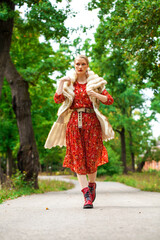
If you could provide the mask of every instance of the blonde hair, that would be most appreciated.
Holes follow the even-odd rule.
[[[75,64],[75,60],[78,58],[82,58],[86,61],[87,65],[89,65],[89,61],[87,57],[88,56],[82,55],[77,55],[79,56],[75,57],[74,62]]]

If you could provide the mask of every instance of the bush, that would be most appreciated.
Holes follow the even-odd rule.
[[[98,167],[97,176],[100,176],[107,175],[111,176],[115,174],[122,174],[123,170],[122,165],[121,167],[121,162],[119,160],[119,156],[114,152],[110,146],[107,147],[109,161],[108,163]]]
[[[34,184],[33,183],[32,181],[26,181],[25,178],[25,172],[21,173],[18,169],[15,174],[12,176],[11,180],[14,187],[14,188],[18,189],[28,187],[32,188]]]

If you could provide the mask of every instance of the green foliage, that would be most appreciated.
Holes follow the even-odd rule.
[[[28,29],[28,22],[26,22],[19,17],[15,20],[14,31],[12,38],[12,42],[10,54],[15,65],[17,70],[21,73],[25,80],[30,82],[35,86],[40,78],[44,80],[42,81],[53,83],[49,77],[55,70],[60,71],[64,73],[64,69],[67,68],[70,61],[69,57],[66,56],[62,53],[66,50],[64,45],[60,45],[59,50],[55,52],[52,48],[50,42],[42,42],[40,43],[39,39],[40,35],[38,31]]]
[[[159,85],[160,70],[159,65],[159,27],[160,23],[159,20],[160,10],[159,5],[159,1],[151,1],[149,0],[145,1],[141,0],[131,1],[122,0],[114,1],[103,1],[105,0],[96,1],[92,0],[90,4],[90,11],[93,8],[99,8],[99,12],[100,24],[97,30],[95,37],[100,40],[96,48],[99,54],[105,54],[109,48],[116,49],[123,49],[123,55],[125,59],[130,61],[132,58],[135,62],[135,68],[139,74],[139,79],[135,79],[135,83],[142,87],[146,87],[146,80],[151,84],[149,84],[153,89],[157,89]],[[106,49],[104,45],[108,47]]]
[[[70,63],[70,59],[63,54],[64,46],[55,53],[50,46],[50,44],[42,43],[40,44],[37,40],[37,44],[34,44],[35,38],[33,35],[33,48],[32,45],[32,37],[30,40],[30,45],[33,52],[26,50],[25,61],[28,57],[29,60],[26,68],[25,67],[25,62],[22,60],[19,64],[19,72],[21,72],[26,80],[27,78],[30,84],[29,91],[32,104],[31,110],[32,112],[32,118],[34,131],[40,158],[40,162],[45,171],[49,168],[51,170],[57,170],[61,167],[62,161],[62,156],[65,154],[63,149],[56,148],[49,150],[44,149],[44,144],[50,129],[57,117],[57,113],[59,105],[55,104],[53,99],[55,92],[55,80],[53,80],[49,77],[55,70],[59,70],[59,77],[62,73],[64,74]],[[17,58],[16,51],[16,46],[19,44],[25,53],[26,46],[24,42],[17,42],[14,46],[15,51],[13,52],[15,60]],[[34,58],[29,57],[33,54]],[[18,54],[21,55],[21,50]],[[33,72],[33,74],[30,73]]]
[[[159,162],[160,160],[160,149],[158,148],[156,147],[158,146],[152,146],[150,155],[148,160],[152,160],[151,161],[153,160]]]
[[[110,146],[105,147],[107,148],[109,161],[108,163],[98,167],[97,175],[98,177],[100,176],[107,175],[111,176],[115,174],[121,174],[123,171],[123,169],[119,160],[119,155],[114,151],[113,150]],[[109,144],[104,144],[107,145]]]
[[[63,10],[57,8],[56,4],[52,5],[50,1],[48,0],[44,0],[46,1],[40,1],[32,6],[31,10],[27,12],[27,16],[28,30],[36,31],[45,36],[46,40],[48,40],[51,38],[59,40],[63,37],[67,37],[68,33],[68,31],[64,25],[64,22],[69,14],[70,9],[67,9],[65,13]]]
[[[0,5],[0,20],[2,20],[6,21],[8,18],[8,17],[12,16],[11,12],[10,14],[11,10],[7,4],[6,2],[2,2]]]
[[[59,49],[55,51],[52,47],[49,39],[55,42],[59,42],[62,37],[67,38],[68,31],[64,26],[64,22],[66,18],[70,13],[69,4],[66,9],[67,10],[57,8],[56,4],[51,4],[50,1],[14,1],[16,5],[21,6],[25,3],[27,3],[28,7],[26,11],[26,15],[24,19],[20,18],[20,13],[16,10],[14,17],[14,24],[10,54],[13,62],[17,70],[28,83],[29,85],[29,91],[32,104],[31,111],[34,131],[38,148],[41,163],[44,169],[49,168],[56,170],[61,167],[62,157],[64,154],[64,149],[56,149],[48,150],[44,149],[44,144],[50,129],[57,116],[57,111],[59,106],[55,104],[53,98],[55,91],[56,80],[51,79],[55,77],[54,72],[58,73],[58,77],[60,77],[66,73],[66,71],[70,66],[70,51],[66,43],[59,43]],[[0,104],[0,121],[0,127],[3,126],[0,137],[0,145],[1,157],[4,161],[3,162],[5,168],[7,156],[7,149],[9,146],[15,159],[19,146],[19,139],[15,116],[12,109],[12,99],[10,90],[8,83],[4,82],[2,93],[2,100]],[[42,33],[47,41],[41,43],[40,38]]]
[[[154,120],[154,113],[148,115],[145,105],[145,100],[140,90],[147,87],[156,89],[157,99],[153,99],[152,105],[152,109],[156,111],[159,108],[157,102],[159,94],[158,86],[159,72],[157,61],[158,57],[159,57],[157,49],[158,43],[158,24],[157,20],[158,13],[156,12],[156,18],[153,20],[153,13],[158,10],[158,2],[142,1],[106,1],[102,0],[96,1],[92,0],[89,5],[89,9],[98,8],[100,23],[95,34],[95,42],[92,46],[91,56],[92,60],[91,66],[93,70],[107,80],[107,89],[114,99],[114,104],[110,106],[101,105],[101,110],[108,118],[116,133],[115,138],[115,142],[116,148],[111,147],[117,154],[121,154],[120,150],[122,139],[122,130],[124,131],[125,137],[126,153],[123,145],[123,150],[126,154],[126,159],[128,166],[131,166],[131,153],[137,160],[140,154],[144,153],[152,145],[151,140],[152,135],[150,123],[153,118]],[[145,26],[141,23],[146,17],[146,13],[148,14],[147,18],[152,18],[151,23],[147,22]],[[152,47],[149,43],[153,40]],[[151,28],[153,36],[150,35]]]
[[[38,0],[13,0],[13,2],[17,5],[21,7],[22,6],[25,4],[27,4],[28,7],[31,7],[35,4],[40,4],[38,3],[42,2],[42,0],[36,1]],[[64,1],[62,0],[55,0],[56,3]],[[43,2],[49,2],[47,0],[43,0]],[[71,2],[71,0],[67,0],[67,2]]]
[[[42,35],[45,36],[46,40],[53,39],[55,39],[59,41],[63,37],[67,37],[68,33],[68,29],[65,27],[64,22],[69,14],[72,14],[70,10],[69,0],[65,10],[63,9],[58,9],[57,4],[53,4],[48,0],[39,0],[41,1],[33,0],[35,1],[27,0],[13,0],[12,4],[5,1],[0,4],[0,19],[4,20],[5,21],[9,18],[14,18],[17,16],[18,12],[19,11],[15,11],[11,10],[11,6],[9,5],[13,5],[13,1],[16,6],[20,7],[27,3],[27,8],[25,12],[26,24],[26,29],[27,31],[37,33]],[[63,2],[59,0],[55,2]]]
[[[24,39],[22,34],[19,34],[19,38],[17,42],[13,37],[13,44],[11,49],[11,53],[13,57],[15,64],[23,76],[30,84],[29,91],[32,104],[31,110],[32,116],[33,126],[41,163],[46,171],[48,167],[51,170],[57,170],[61,167],[62,161],[62,154],[64,157],[64,150],[55,148],[50,150],[44,149],[44,144],[50,129],[57,117],[58,105],[54,103],[53,97],[55,92],[55,80],[52,80],[49,76],[56,70],[60,71],[59,75],[64,74],[70,63],[69,57],[65,56],[63,52],[65,46],[60,47],[60,49],[56,52],[53,51],[49,43],[39,43],[37,36],[26,36],[25,41],[21,40]],[[26,55],[23,58],[22,52]],[[19,58],[22,61],[18,61]],[[16,34],[17,37],[17,31]]]
[[[85,51],[85,54],[88,58],[90,56],[91,48],[91,39],[87,38],[84,42],[82,49],[82,51]]]
[[[12,176],[11,180],[14,188],[18,189],[22,188],[26,188],[27,187],[32,188],[34,182],[30,181],[26,181],[25,178],[26,178],[25,173],[25,172],[22,173],[18,170],[16,170],[16,173]]]
[[[160,113],[160,95],[158,91],[157,92],[156,91],[154,95],[156,96],[152,99],[151,106],[151,110],[153,110],[159,113]]]
[[[137,156],[145,151],[146,147],[148,146],[150,137],[151,137],[150,124],[151,119],[155,116],[146,116],[146,110],[144,107],[144,100],[142,95],[134,85],[132,84],[134,76],[131,71],[132,66],[129,64],[121,64],[119,57],[121,58],[121,56],[112,52],[113,55],[109,57],[103,57],[103,59],[99,61],[94,61],[96,70],[98,66],[101,71],[101,73],[108,82],[107,86],[108,90],[114,98],[114,104],[110,106],[101,105],[100,108],[104,115],[108,117],[111,124],[116,133],[116,139],[120,133],[124,127],[125,131],[127,157],[127,163],[131,166],[131,158],[130,154],[132,152]],[[117,144],[117,149],[120,148],[120,140]],[[131,143],[131,137],[132,135],[132,146]],[[96,57],[97,52],[95,52]],[[122,154],[119,152],[120,156]],[[113,151],[117,151],[116,149]]]

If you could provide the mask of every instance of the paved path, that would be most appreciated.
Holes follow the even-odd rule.
[[[0,205],[0,240],[85,240],[160,240],[160,193],[143,192],[137,189],[113,182],[97,182],[97,197],[94,205],[94,209],[83,209],[83,197],[80,191],[79,186],[77,181],[73,181],[75,184],[75,188],[71,190],[60,192],[53,192],[42,194],[21,197],[17,199],[8,201]],[[49,207],[49,211],[45,209]],[[58,179],[63,178],[59,176]],[[70,181],[68,178],[66,181]]]

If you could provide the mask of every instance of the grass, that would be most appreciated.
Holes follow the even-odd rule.
[[[140,189],[144,191],[159,192],[160,192],[160,172],[152,171],[154,172],[149,172],[135,173],[129,172],[129,174],[127,175],[121,175],[105,176],[97,177],[96,180],[99,181],[111,181],[123,183],[129,186],[131,186]],[[70,179],[78,180],[77,179],[77,177],[71,176]]]
[[[62,191],[67,190],[73,188],[74,185],[72,183],[68,183],[63,181],[51,180],[39,180],[39,189],[35,189],[27,185],[15,186],[13,187],[12,185],[8,187],[5,187],[5,186],[1,189],[0,190],[0,203],[2,203],[6,200],[14,199],[19,197],[25,195],[37,194],[42,193],[54,191]]]
[[[19,174],[15,175],[11,182],[7,185],[0,189],[0,203],[10,199],[14,199],[21,196],[26,195],[36,194],[48,192],[53,191],[62,191],[73,188],[73,184],[62,181],[52,180],[39,180],[39,189],[35,189],[30,186],[26,185],[24,181],[23,180],[23,176],[18,173]],[[127,175],[118,175],[108,176],[98,177],[97,180],[100,181],[113,181],[123,183],[130,186],[140,189],[144,191],[160,192],[160,172],[144,172],[142,173],[130,173]],[[71,179],[76,179],[77,181],[77,177],[72,176]]]
[[[160,192],[160,172],[144,172],[140,173],[130,173],[127,175],[119,175],[107,176],[105,179],[105,181],[113,181],[123,183],[129,186],[131,186],[140,189],[144,191],[159,192]]]

